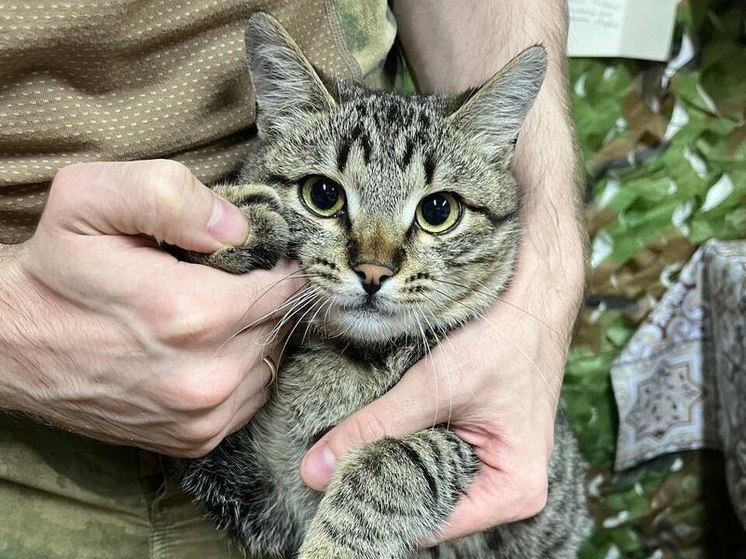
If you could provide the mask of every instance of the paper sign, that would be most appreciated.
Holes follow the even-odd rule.
[[[661,61],[669,59],[678,0],[569,0],[570,21],[568,39],[568,54],[572,57],[619,57]]]

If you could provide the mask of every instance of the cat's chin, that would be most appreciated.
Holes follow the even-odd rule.
[[[365,343],[382,343],[408,335],[419,332],[419,327],[409,313],[402,313],[386,314],[365,307],[357,309],[340,309],[329,313],[324,319],[323,329],[329,336],[346,338]]]

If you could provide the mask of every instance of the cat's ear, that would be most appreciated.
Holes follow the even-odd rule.
[[[305,114],[327,110],[334,106],[335,101],[295,42],[275,19],[265,13],[255,13],[250,17],[246,33],[246,44],[249,73],[256,101],[257,127],[260,135],[268,133],[273,130],[282,131],[294,126]]]
[[[476,91],[449,117],[453,124],[478,142],[489,153],[501,152],[508,145],[515,142],[520,128],[540,89],[546,70],[547,62],[545,49],[541,46],[535,45],[520,53]]]

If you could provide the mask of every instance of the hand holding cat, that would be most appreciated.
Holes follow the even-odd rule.
[[[509,304],[498,303],[480,319],[453,333],[428,356],[415,365],[390,392],[352,416],[324,436],[307,455],[302,464],[301,473],[307,485],[320,490],[328,484],[336,462],[351,449],[384,436],[399,437],[440,424],[450,424],[456,433],[475,448],[482,463],[480,474],[437,539],[444,541],[480,531],[495,525],[532,517],[543,509],[547,498],[547,466],[553,447],[553,430],[561,380],[568,343],[566,333],[558,334],[546,323],[517,308],[528,306],[518,293],[526,277],[519,269],[518,280],[501,298]],[[565,315],[573,314],[578,297],[571,297],[557,304],[554,310],[570,328]]]
[[[225,435],[242,426],[267,399],[270,372],[261,359],[280,350],[266,341],[274,324],[263,318],[301,285],[298,281],[279,281],[292,270],[282,264],[270,272],[259,271],[237,277],[207,267],[180,262],[157,247],[153,237],[189,250],[209,252],[247,239],[247,221],[236,208],[207,189],[184,166],[168,160],[127,163],[95,163],[65,167],[55,177],[42,219],[34,236],[23,245],[0,247],[0,306],[3,316],[0,332],[0,359],[9,365],[0,381],[0,408],[26,412],[58,426],[102,440],[133,445],[177,456],[200,456],[215,446]],[[235,340],[232,334],[251,325]]]

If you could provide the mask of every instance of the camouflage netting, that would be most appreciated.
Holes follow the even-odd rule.
[[[587,306],[581,317],[568,365],[562,400],[590,465],[588,480],[595,529],[580,556],[585,559],[610,558],[730,558],[746,551],[746,535],[730,509],[723,473],[723,460],[716,452],[700,451],[669,455],[617,474],[612,469],[618,421],[608,372],[611,363],[698,245],[710,238],[729,239],[746,237],[746,6],[733,0],[692,0],[682,3],[678,13],[673,58],[668,64],[616,59],[574,59],[571,63],[571,81],[575,114],[588,176],[588,220],[592,239],[593,269]]]

